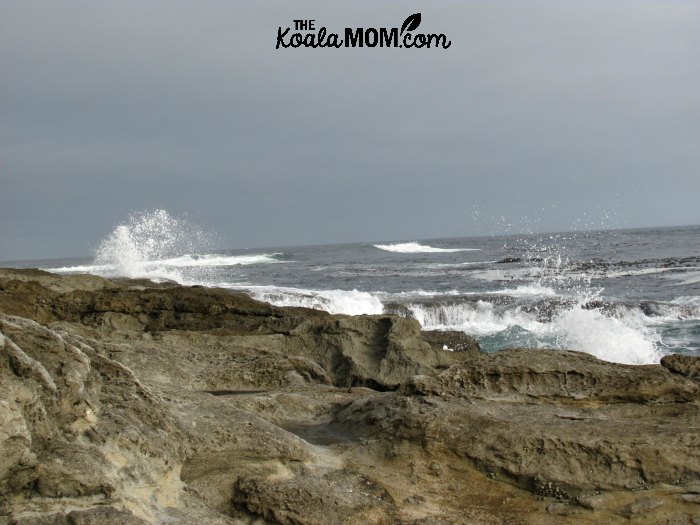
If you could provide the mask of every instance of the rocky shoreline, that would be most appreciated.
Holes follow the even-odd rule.
[[[633,366],[608,363],[579,352],[517,349],[492,354],[480,353],[477,342],[462,333],[421,332],[418,322],[395,315],[347,316],[300,308],[278,308],[229,291],[131,280],[109,280],[94,276],[60,276],[36,270],[0,270],[0,524],[273,524],[296,525],[355,524],[532,524],[603,523],[700,524],[700,358],[669,356],[658,365]]]

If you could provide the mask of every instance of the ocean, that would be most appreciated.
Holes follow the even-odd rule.
[[[607,361],[634,364],[654,363],[668,353],[700,355],[700,226],[558,233],[508,235],[269,248],[265,249],[220,249],[215,236],[185,220],[174,218],[162,210],[133,215],[101,242],[94,258],[4,262],[0,266],[35,267],[58,273],[89,273],[110,277],[116,276],[170,280],[189,285],[217,286],[246,292],[253,297],[276,305],[312,307],[343,314],[376,314],[387,312],[415,318],[428,330],[460,330],[477,338],[483,350],[489,352],[511,347],[564,348],[587,352]]]

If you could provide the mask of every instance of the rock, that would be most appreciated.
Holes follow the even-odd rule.
[[[456,331],[443,331],[431,330],[431,331],[421,331],[421,337],[430,344],[433,349],[438,350],[443,350],[446,345],[450,351],[461,352],[480,352],[481,350],[478,341],[474,338],[462,332]]]
[[[445,368],[465,358],[462,355],[433,348],[421,338],[420,325],[417,321],[389,315],[336,316],[312,319],[298,326],[284,343],[287,352],[306,355],[320,364],[336,386],[364,386],[380,390],[392,390],[416,374],[432,373],[439,368]]]
[[[18,516],[10,522],[13,525],[112,525],[116,524],[123,525],[147,525],[148,522],[138,518],[128,511],[124,511],[108,506],[103,507],[96,507],[85,510],[74,510],[65,515],[63,512],[48,514]]]
[[[107,507],[96,507],[91,509],[79,511],[73,511],[68,514],[68,521],[69,525],[111,525],[115,524],[126,525],[146,525],[147,522],[135,516],[131,512],[116,509],[113,507],[105,506]]]
[[[334,523],[391,524],[590,523],[688,523],[697,514],[695,497],[700,481],[700,402],[697,381],[659,365],[635,367],[608,363],[577,352],[515,349],[486,355],[468,335],[457,332],[422,332],[417,321],[390,314],[352,317],[296,308],[279,308],[223,290],[81,276],[62,277],[35,270],[0,270],[0,523],[47,524],[153,523],[227,525],[271,522],[304,525]]]
[[[452,396],[525,401],[535,399],[547,400],[562,399],[600,403],[643,402],[686,402],[698,400],[700,395],[700,387],[692,381],[666,373],[662,367],[655,365],[637,366],[609,363],[580,352],[534,349],[512,349],[500,351],[494,354],[476,354],[435,377],[417,377],[405,384],[405,392],[411,394]]]
[[[693,356],[677,354],[672,354],[663,357],[661,360],[661,365],[668,369],[671,372],[700,381],[700,356]]]
[[[620,514],[629,518],[641,515],[645,515],[657,508],[664,505],[664,501],[659,499],[646,498],[642,498],[628,505],[621,510]]]
[[[362,477],[343,471],[337,471],[331,474],[320,477],[303,476],[280,480],[268,480],[241,478],[236,484],[234,502],[243,507],[249,512],[272,522],[284,525],[310,524],[319,525],[332,525],[340,523],[383,523],[395,522],[396,510],[391,497],[383,488]]]
[[[583,507],[590,510],[598,511],[614,507],[616,502],[619,500],[619,496],[615,493],[606,493],[602,494],[595,494],[578,498],[578,503]]]
[[[33,514],[16,516],[8,523],[11,525],[70,525],[68,518],[62,511],[58,513],[42,514]]]

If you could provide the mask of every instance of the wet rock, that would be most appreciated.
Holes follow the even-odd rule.
[[[447,350],[457,352],[480,352],[481,350],[478,341],[473,337],[458,331],[439,331],[434,330],[430,331],[421,331],[421,337],[430,344],[433,349],[438,350],[444,350],[447,346]]]
[[[661,364],[671,372],[700,381],[700,357],[696,356],[683,355],[679,354],[673,354],[662,357]]]

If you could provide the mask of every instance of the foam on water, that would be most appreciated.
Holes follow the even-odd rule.
[[[272,254],[238,255],[235,256],[231,255],[209,254],[200,255],[194,254],[189,254],[174,258],[155,261],[152,264],[167,267],[185,268],[188,267],[218,267],[242,265],[276,263],[282,262],[275,257],[283,254],[278,253]]]
[[[334,314],[358,315],[365,314],[381,314],[384,309],[382,301],[377,294],[373,294],[356,290],[309,290],[268,286],[242,286],[238,288],[245,290],[253,297],[258,300],[265,301],[277,306],[297,306],[324,310]]]
[[[468,251],[481,251],[477,248],[440,248],[422,244],[415,242],[408,242],[408,243],[382,244],[372,245],[376,248],[390,252],[411,254],[424,253],[448,253]]]
[[[578,306],[562,311],[553,320],[548,329],[560,339],[560,347],[570,348],[590,353],[598,358],[610,361],[629,364],[646,364],[657,363],[661,356],[656,346],[660,339],[657,333],[645,324],[642,315],[633,314],[618,318],[605,315],[598,309],[585,309]]]
[[[679,305],[692,307],[697,309],[696,311],[700,312],[700,296],[680,296],[673,300],[672,302]]]
[[[282,254],[269,254],[243,255],[236,256],[213,254],[189,254],[169,259],[146,261],[130,261],[128,265],[128,274],[119,274],[124,266],[119,264],[83,265],[49,268],[45,270],[60,273],[94,273],[104,275],[110,274],[114,276],[145,277],[160,269],[172,268],[217,267],[257,264],[277,263],[282,262],[275,257]]]
[[[657,348],[660,339],[657,333],[649,327],[641,311],[630,311],[619,317],[608,316],[600,309],[584,308],[581,303],[563,309],[554,315],[551,322],[539,322],[534,314],[523,311],[521,306],[500,310],[488,301],[473,302],[436,305],[409,304],[408,308],[414,318],[420,322],[424,329],[435,330],[458,330],[478,337],[506,333],[518,329],[530,333],[536,346],[584,351],[607,361],[631,364],[645,364],[658,362],[661,355]],[[499,348],[514,346],[504,338]]]
[[[426,306],[421,304],[411,304],[407,306],[413,317],[420,322],[424,330],[456,330],[477,336],[501,332],[513,326],[519,326],[530,331],[537,330],[538,323],[534,316],[515,310],[510,310],[498,313],[491,302],[480,300],[476,302],[446,304]]]
[[[506,295],[514,297],[527,297],[554,296],[558,294],[553,288],[536,283],[531,285],[522,285],[515,288],[509,288],[487,292],[485,292],[486,294],[499,295]]]

